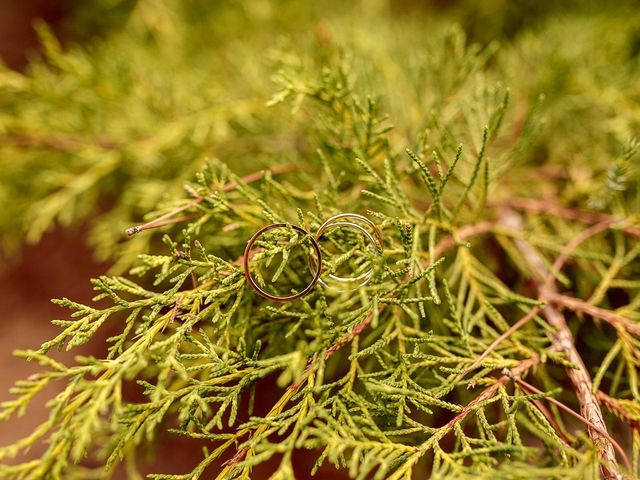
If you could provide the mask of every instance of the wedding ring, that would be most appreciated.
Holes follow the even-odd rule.
[[[380,256],[384,245],[382,234],[376,225],[369,219],[361,215],[353,213],[346,213],[333,216],[326,220],[319,228],[315,234],[315,239],[317,243],[322,236],[333,228],[346,227],[354,228],[360,231],[367,239],[378,255]],[[373,274],[373,269],[370,269],[355,277],[341,277],[329,272],[328,277],[334,282],[343,283],[358,283],[350,288],[337,288],[333,285],[329,286],[321,277],[318,282],[325,288],[330,288],[341,291],[346,291],[359,288],[367,284],[370,280]],[[355,220],[366,224],[373,231],[373,235],[361,225],[351,221],[340,221],[347,219]],[[312,272],[316,271],[316,267],[312,262],[311,256],[308,261]]]
[[[243,263],[245,276],[247,281],[254,291],[264,298],[274,301],[281,302],[292,301],[305,295],[311,291],[318,281],[320,277],[322,269],[322,257],[320,249],[316,240],[308,231],[299,226],[286,223],[274,223],[266,226],[257,231],[250,239],[247,244],[244,253]],[[311,282],[302,290],[294,294],[286,296],[278,296],[268,293],[259,286],[251,274],[249,267],[249,261],[252,255],[252,248],[260,236],[267,232],[279,228],[290,228],[303,235],[308,237],[315,253],[317,265],[321,267],[311,271],[313,278]]]

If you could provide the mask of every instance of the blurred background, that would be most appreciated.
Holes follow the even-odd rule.
[[[102,274],[112,266],[113,260],[95,253],[86,241],[91,221],[89,216],[64,227],[57,226],[43,234],[37,241],[27,244],[18,240],[19,248],[3,249],[0,256],[0,401],[10,398],[8,391],[16,380],[27,377],[39,368],[12,356],[14,348],[32,348],[53,337],[59,330],[49,322],[61,315],[60,309],[50,302],[51,298],[69,297],[81,303],[89,302],[93,294],[88,279]],[[134,1],[101,0],[85,1],[59,0],[0,0],[0,58],[11,69],[21,72],[27,71],[32,60],[40,57],[41,47],[33,25],[36,20],[44,21],[63,45],[90,44],[124,25],[135,6]],[[466,0],[396,0],[388,2],[387,14],[402,17],[415,15],[438,16],[461,26],[467,36],[467,41],[485,46],[494,41],[507,45],[541,25],[571,15],[589,16],[609,7],[608,2],[565,0],[555,2],[496,0],[477,2]],[[181,465],[194,465],[201,457],[201,452],[177,437],[172,437],[161,443],[157,458],[143,469],[147,471],[182,472]],[[44,401],[49,392],[37,400],[27,416],[0,428],[0,444],[8,444],[28,434],[45,418]],[[629,58],[637,57],[640,46],[640,25],[628,39]],[[96,354],[97,342],[93,342],[59,358]],[[98,333],[101,339],[110,336],[113,332],[107,326]],[[639,2],[622,2],[629,8],[640,7]],[[242,38],[228,37],[226,41],[242,42]],[[35,449],[27,455],[36,457],[39,452]],[[126,478],[121,471],[115,478]],[[371,1],[372,6],[385,2]]]
[[[37,370],[37,366],[14,357],[12,353],[16,348],[36,346],[55,334],[56,329],[49,321],[59,315],[59,308],[51,303],[50,299],[70,294],[87,301],[91,298],[91,287],[87,279],[103,273],[109,264],[96,262],[84,240],[86,229],[79,225],[68,229],[58,229],[48,234],[37,244],[27,247],[18,254],[12,255],[0,250],[0,365],[0,400],[10,399],[9,389],[18,379],[25,378]],[[85,39],[88,25],[83,25],[77,15],[80,2],[39,0],[25,1],[0,0],[0,59],[6,66],[17,71],[24,71],[29,61],[39,55],[40,46],[34,25],[35,19],[41,19],[63,38]],[[11,422],[7,427],[0,428],[0,444],[7,445],[27,435],[40,423],[46,419],[44,404],[46,399],[41,397],[27,416]],[[32,451],[29,456],[37,456],[39,451]]]

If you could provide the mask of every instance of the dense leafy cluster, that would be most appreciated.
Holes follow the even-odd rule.
[[[637,474],[640,450],[638,371],[640,364],[640,202],[638,144],[640,75],[635,12],[622,6],[607,13],[544,19],[506,45],[473,43],[445,17],[403,16],[367,3],[323,9],[253,0],[242,5],[139,1],[123,29],[85,47],[65,50],[41,27],[47,58],[24,74],[0,70],[1,117],[0,227],[7,247],[24,231],[32,241],[57,222],[68,223],[92,216],[91,238],[101,256],[117,259],[113,275],[93,280],[96,305],[81,305],[65,298],[56,302],[72,311],[70,318],[56,321],[61,333],[38,349],[18,353],[43,365],[42,372],[14,386],[15,399],[2,404],[1,419],[24,414],[32,397],[54,381],[66,386],[49,404],[50,417],[28,437],[0,449],[0,459],[14,457],[37,442],[48,442],[41,458],[0,467],[5,478],[108,478],[121,461],[135,479],[139,456],[165,431],[207,443],[200,465],[185,466],[183,475],[152,474],[154,479],[251,478],[254,467],[272,461],[273,480],[294,478],[295,452],[308,451],[317,459],[313,472],[343,469],[353,478],[595,478]],[[318,287],[296,302],[278,304],[261,299],[248,288],[240,261],[249,236],[271,222],[297,223],[314,232],[329,216],[344,212],[364,213],[380,227],[385,241],[382,257],[335,230],[325,268],[373,269],[372,282],[356,291],[342,293]],[[105,322],[120,324],[104,358],[79,357],[74,365],[62,365],[50,352],[87,343]],[[280,398],[260,410],[261,388],[276,381]],[[144,401],[130,401],[122,391],[132,381],[142,388]],[[282,255],[278,238],[266,237],[259,247]],[[596,398],[607,425],[600,425],[588,400]],[[577,371],[592,377],[586,392],[577,387]],[[89,469],[87,457],[107,468]],[[297,275],[283,275],[283,289]]]

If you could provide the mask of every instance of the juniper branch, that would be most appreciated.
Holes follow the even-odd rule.
[[[576,390],[576,394],[580,402],[582,415],[591,423],[595,424],[599,430],[588,428],[589,435],[596,446],[604,462],[601,468],[603,476],[608,479],[623,479],[622,474],[618,471],[614,450],[597,400],[592,391],[591,378],[580,356],[575,347],[574,340],[564,318],[557,310],[549,305],[541,308],[543,314],[551,326],[557,330],[554,336],[554,342],[576,368],[567,369],[567,374]],[[522,240],[517,240],[517,246],[541,278],[553,278],[542,262],[540,256],[532,247]],[[584,231],[577,239],[568,245],[565,252],[590,236],[609,227],[611,220],[598,223],[593,227]],[[523,229],[523,224],[521,219],[514,211],[505,209],[502,212],[504,225],[517,229]],[[541,294],[545,295],[546,291],[554,291],[548,279],[540,289]],[[558,257],[553,267],[556,271],[566,258],[566,253]]]

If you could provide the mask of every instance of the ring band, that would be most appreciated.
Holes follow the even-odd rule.
[[[333,216],[328,219],[320,226],[315,235],[315,240],[319,241],[322,236],[329,228],[342,226],[355,228],[364,234],[375,249],[381,252],[384,247],[383,237],[378,227],[368,218],[358,214],[352,213],[344,213]],[[366,285],[370,280],[373,273],[372,268],[356,277],[341,277],[330,273],[329,276],[333,281],[345,283],[360,282],[359,284],[352,288],[341,290],[344,291],[352,290]],[[342,219],[354,219],[367,224],[373,230],[374,235],[360,225],[352,222],[338,221]],[[334,287],[329,287],[320,277],[319,282],[323,287],[337,289]],[[309,260],[309,265],[312,272],[316,269],[312,262],[311,257]]]
[[[283,302],[294,300],[303,296],[310,292],[319,280],[322,269],[322,257],[320,249],[316,240],[308,231],[296,225],[285,223],[274,223],[266,226],[255,232],[248,242],[245,248],[243,260],[244,271],[247,281],[254,291],[264,298],[272,301]],[[253,246],[259,237],[266,232],[274,229],[287,227],[291,228],[303,235],[308,236],[310,240],[317,257],[317,264],[321,266],[314,272],[312,281],[302,290],[295,294],[287,296],[276,296],[270,294],[259,287],[251,275],[249,267],[250,254]]]
[[[351,222],[332,222],[334,223],[327,224],[322,231],[319,230],[315,237],[319,239],[329,228],[350,227],[355,228],[365,235],[371,244],[374,245],[376,241],[373,235],[362,226]],[[359,282],[359,284],[355,287],[342,290],[343,291],[351,290],[365,285],[370,281],[372,274],[372,269],[370,269],[355,277],[341,277],[330,273],[329,276],[333,281],[345,283]],[[318,282],[325,288],[330,288],[340,290],[333,286],[329,286],[321,277]],[[315,272],[316,266],[313,262],[310,256],[309,259],[309,264],[311,272]]]
[[[377,225],[373,223],[370,219],[362,215],[354,213],[343,213],[332,216],[328,219],[319,227],[318,231],[315,236],[317,241],[319,237],[318,233],[324,231],[327,225],[335,222],[341,219],[355,219],[367,224],[372,229],[377,240],[379,244],[380,250],[384,250],[384,243],[382,235]]]

